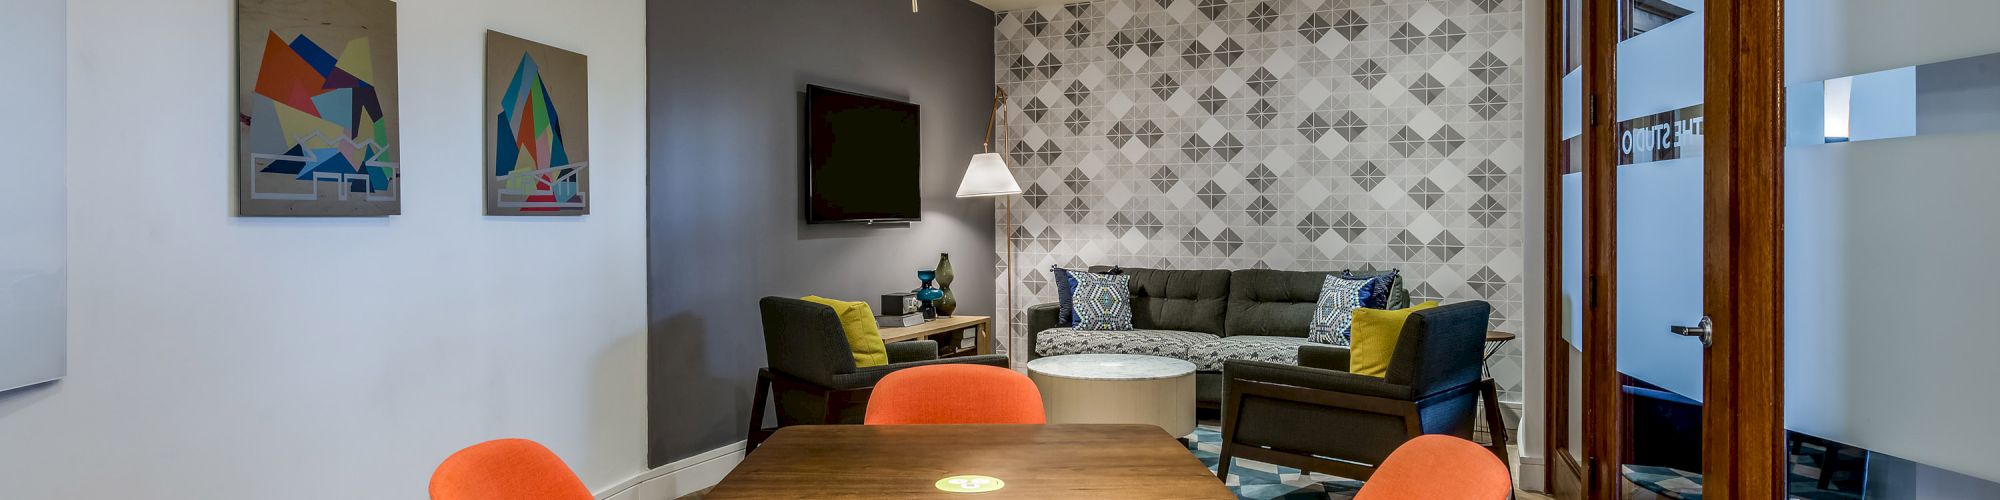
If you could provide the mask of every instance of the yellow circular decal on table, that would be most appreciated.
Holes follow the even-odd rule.
[[[995,477],[976,475],[962,475],[944,478],[935,483],[936,488],[943,491],[957,493],[979,493],[999,490],[1004,487],[1005,482]]]

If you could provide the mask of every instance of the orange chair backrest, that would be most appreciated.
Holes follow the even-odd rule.
[[[1400,446],[1385,460],[1357,494],[1354,500],[1394,500],[1417,499],[1461,500],[1506,500],[1512,493],[1511,477],[1505,464],[1488,449],[1464,439],[1442,435],[1425,435],[1411,440]]]
[[[555,454],[538,443],[524,439],[501,439],[474,445],[451,455],[435,471],[430,483],[430,492],[432,500],[593,500],[593,495],[567,465]]]
[[[865,423],[871,425],[921,424],[1044,424],[1046,419],[1040,393],[1028,377],[1012,370],[993,366],[960,364],[942,364],[902,369],[883,377],[874,388],[868,402]]]

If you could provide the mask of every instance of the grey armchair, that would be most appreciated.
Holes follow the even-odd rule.
[[[934,364],[967,363],[1008,367],[1005,355],[982,355],[938,359],[938,344],[928,340],[887,343],[888,365],[857,368],[838,316],[831,307],[802,300],[779,297],[765,297],[759,301],[768,366],[759,370],[747,436],[748,449],[752,450],[779,427],[804,424],[861,423],[872,387],[884,376],[900,369]],[[776,402],[777,427],[764,428],[765,405],[767,397]]]
[[[1344,347],[1309,345],[1299,348],[1299,366],[1240,360],[1227,361],[1223,370],[1223,440],[1219,455],[1217,476],[1226,479],[1232,459],[1238,457],[1365,481],[1393,450],[1410,439],[1425,434],[1445,434],[1469,439],[1481,385],[1482,348],[1491,310],[1487,302],[1471,301],[1416,312],[1405,322],[1385,377],[1379,378],[1348,373],[1349,351]],[[1487,417],[1497,436],[1505,434],[1495,411]]]

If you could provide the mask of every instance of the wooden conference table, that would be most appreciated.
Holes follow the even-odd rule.
[[[879,426],[841,425],[784,427],[771,436],[704,497],[708,500],[822,498],[980,498],[1207,499],[1228,500],[1236,497],[1184,447],[1157,426],[1116,424],[1062,424],[1054,425],[913,425]],[[1006,483],[1001,490],[979,493],[948,493],[935,488],[937,480],[958,475],[980,475],[998,478]]]

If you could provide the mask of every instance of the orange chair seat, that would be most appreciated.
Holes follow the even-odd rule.
[[[1411,440],[1400,446],[1386,459],[1358,493],[1354,500],[1398,500],[1421,499],[1457,500],[1506,500],[1512,493],[1511,477],[1505,465],[1489,450],[1473,442],[1446,435],[1424,435]]]
[[[1043,424],[1047,420],[1039,391],[1028,377],[1012,370],[987,365],[942,364],[907,368],[887,375],[877,383],[870,396],[864,422],[870,425],[924,424]]]
[[[471,446],[448,457],[435,471],[430,483],[430,492],[432,500],[593,500],[593,494],[558,456],[540,444],[527,439],[499,439]]]

